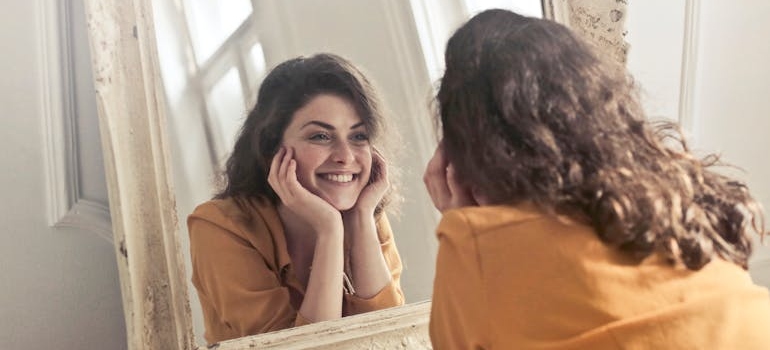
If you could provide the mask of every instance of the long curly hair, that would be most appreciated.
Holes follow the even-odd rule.
[[[213,197],[218,199],[230,197],[240,200],[252,198],[266,199],[275,204],[279,203],[279,198],[267,181],[271,162],[280,147],[284,133],[293,118],[294,113],[320,94],[331,94],[350,101],[367,129],[371,145],[388,161],[390,155],[389,145],[381,135],[387,133],[387,122],[379,99],[372,84],[351,62],[337,55],[326,53],[322,53],[309,57],[300,57],[288,60],[274,67],[264,79],[259,89],[256,104],[250,112],[241,128],[233,149],[226,163],[222,178],[222,189]],[[390,179],[392,185],[374,212],[379,215],[396,195],[394,181]]]
[[[445,55],[446,68],[437,96],[438,116],[446,157],[456,167],[458,180],[492,203],[513,205],[528,202],[551,214],[566,215],[590,224],[603,242],[615,246],[641,260],[657,251],[693,270],[699,269],[717,256],[745,268],[752,249],[751,231],[765,235],[762,207],[752,197],[743,183],[719,174],[710,168],[719,163],[716,155],[700,159],[691,154],[675,124],[657,125],[646,120],[634,82],[624,68],[598,55],[593,47],[567,28],[553,21],[522,16],[506,10],[488,10],[475,16],[455,32],[448,43]]]

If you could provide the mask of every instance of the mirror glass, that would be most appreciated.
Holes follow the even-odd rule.
[[[254,102],[260,82],[270,68],[289,58],[321,52],[332,52],[349,59],[374,83],[403,146],[392,165],[400,171],[400,192],[404,198],[398,213],[389,216],[404,268],[401,284],[408,304],[430,299],[437,245],[433,233],[439,218],[422,184],[422,172],[434,149],[435,140],[429,108],[434,86],[441,73],[443,49],[450,32],[471,14],[492,7],[512,9],[533,16],[542,16],[541,1],[407,0],[332,1],[230,0],[221,2],[202,0],[153,0],[157,45],[168,111],[167,116],[180,236],[189,282],[191,274],[186,218],[198,204],[210,199],[216,190],[215,180],[233,144],[237,131]],[[188,288],[196,340],[203,345],[203,322],[195,288],[190,284]]]

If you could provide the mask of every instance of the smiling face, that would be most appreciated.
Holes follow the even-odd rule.
[[[346,100],[334,95],[322,94],[313,98],[304,106],[296,111],[283,136],[283,146],[294,150],[294,158],[297,164],[297,176],[299,183],[312,193],[322,198],[339,210],[347,210],[354,206],[360,193],[369,180],[372,162],[372,156],[368,131],[352,104]]]

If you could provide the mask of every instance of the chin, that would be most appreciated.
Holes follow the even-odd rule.
[[[360,188],[346,188],[342,189],[316,189],[316,191],[311,191],[339,211],[346,211],[351,209],[355,206],[362,191]]]
[[[355,204],[355,201],[352,202],[348,201],[339,202],[337,201],[328,201],[334,208],[342,212],[342,211],[346,211],[353,208]]]
[[[330,198],[324,196],[323,199],[332,206],[339,211],[346,211],[353,208],[356,204],[357,198]]]

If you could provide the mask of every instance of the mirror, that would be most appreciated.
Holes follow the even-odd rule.
[[[400,282],[408,303],[430,299],[436,243],[431,234],[439,218],[421,185],[422,168],[432,154],[434,138],[427,107],[431,91],[430,79],[425,66],[408,3],[390,1],[340,2],[297,1],[267,1],[233,0],[226,3],[206,1],[154,1],[153,6],[160,68],[167,104],[168,136],[182,252],[186,265],[187,281],[192,280],[186,219],[196,206],[210,199],[215,192],[214,181],[232,147],[237,131],[252,106],[261,80],[270,68],[289,58],[321,52],[334,52],[350,60],[372,80],[383,100],[392,125],[401,136],[404,146],[394,167],[402,170],[401,193],[405,195],[399,214],[389,216],[404,269]],[[195,288],[188,284],[194,331],[197,343],[205,343],[202,313]]]
[[[182,237],[187,233],[179,230],[178,219],[186,215],[180,207],[187,200],[195,201],[193,185],[211,183],[207,177],[181,184],[171,169],[187,159],[184,155],[174,154],[173,140],[181,140],[187,131],[173,129],[186,124],[165,113],[175,109],[182,96],[166,96],[160,77],[166,75],[160,69],[156,37],[162,45],[175,45],[154,31],[153,8],[149,0],[120,1],[85,0],[92,52],[93,68],[111,212],[120,276],[129,348],[192,349],[203,347],[194,334],[190,306],[198,301],[190,297]],[[265,67],[301,53],[331,51],[346,56],[362,67],[375,82],[398,124],[403,126],[412,151],[405,158],[420,166],[404,175],[402,193],[411,195],[418,208],[431,208],[420,180],[410,182],[409,176],[421,177],[422,168],[433,147],[426,107],[440,66],[440,52],[449,30],[466,17],[451,9],[472,8],[469,1],[450,6],[444,1],[387,1],[346,3],[344,13],[376,13],[380,16],[336,18],[324,11],[344,7],[308,3],[304,6],[280,1],[254,0],[249,3],[264,21],[257,26]],[[219,349],[250,347],[335,348],[363,348],[375,343],[408,345],[412,348],[430,348],[427,331],[429,302],[421,302],[402,307],[220,343]],[[425,300],[430,292],[429,284],[418,283],[432,280],[433,258],[424,266],[409,261],[420,256],[435,254],[435,242],[432,236],[436,218],[431,209],[414,210],[418,216],[411,222],[402,221],[394,230],[405,264],[404,278],[422,268],[426,271],[410,292],[408,284],[403,285],[409,302]],[[289,24],[315,26],[338,24],[337,31],[324,38],[306,36],[314,33],[291,28]],[[550,18],[560,18],[567,9],[564,1],[546,1],[543,7]],[[213,150],[191,155],[215,164],[225,147],[212,139]],[[247,92],[256,87],[256,70],[245,69]],[[272,38],[268,34],[277,29],[290,34],[290,39]],[[415,237],[419,244],[412,259],[407,240]],[[216,82],[200,77],[202,86],[216,87]],[[259,57],[259,50],[246,46],[250,57]],[[294,17],[302,13],[308,22],[297,23]],[[288,40],[289,45],[283,46],[270,40]],[[388,63],[378,60],[382,55],[394,59]],[[435,21],[437,12],[445,16],[440,23]],[[180,104],[191,111],[200,106]],[[570,20],[593,14],[589,10]],[[235,109],[245,111],[247,101]],[[227,102],[221,108],[235,108]],[[348,33],[354,36],[340,42]],[[411,214],[413,209],[401,209]]]
[[[161,76],[167,105],[168,136],[181,244],[188,282],[192,277],[186,219],[196,206],[210,199],[215,191],[214,181],[231,149],[239,127],[254,103],[257,88],[269,69],[289,58],[321,52],[332,52],[351,60],[374,84],[383,100],[393,130],[403,145],[391,169],[401,170],[400,192],[405,197],[398,213],[389,215],[395,239],[404,267],[400,282],[408,304],[430,299],[436,251],[436,241],[433,234],[439,216],[422,184],[422,172],[435,147],[432,123],[428,108],[432,92],[431,82],[437,80],[439,62],[430,62],[430,54],[438,57],[443,54],[441,45],[425,45],[427,31],[444,38],[466,15],[503,2],[480,1],[425,3],[418,9],[407,1],[269,1],[233,0],[226,2],[184,0],[153,2],[153,14]],[[203,317],[195,286],[188,284],[194,332],[198,343],[205,343]],[[542,16],[540,0],[508,1],[507,6],[528,14]],[[436,11],[429,6],[441,6],[444,13],[425,18],[426,27],[421,34],[416,17],[424,9],[423,16]]]

